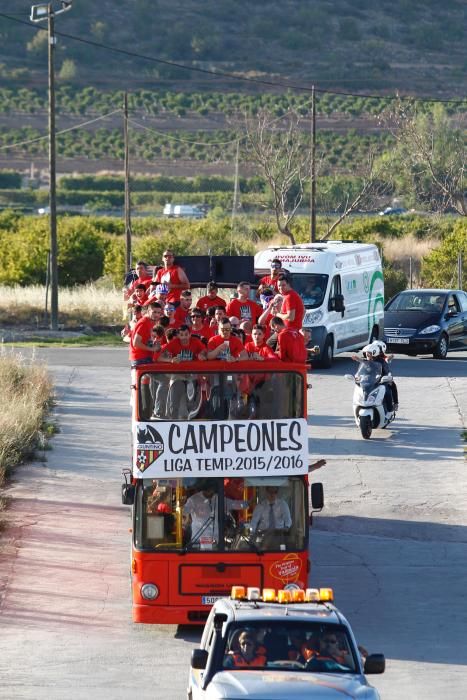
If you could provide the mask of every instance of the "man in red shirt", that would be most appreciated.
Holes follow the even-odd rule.
[[[214,315],[211,319],[209,326],[213,334],[217,336],[220,322],[223,318],[226,318],[226,314],[225,307],[217,306],[215,308]]]
[[[198,336],[201,340],[203,339],[207,342],[214,334],[213,330],[203,322],[203,314],[201,310],[197,308],[192,310],[190,320],[191,318],[191,327],[192,335]]]
[[[283,320],[287,328],[301,330],[305,311],[303,302],[299,294],[293,290],[291,285],[286,275],[280,275],[278,282],[278,289],[283,298],[281,310],[275,315]]]
[[[163,283],[167,284],[169,291],[167,299],[168,302],[178,304],[182,290],[189,289],[190,285],[189,281],[183,269],[174,263],[174,253],[170,250],[166,250],[163,254],[163,268],[159,269],[154,279],[158,283]]]
[[[143,261],[138,261],[135,267],[137,277],[128,287],[123,289],[124,300],[129,299],[134,292],[138,284],[144,284],[146,290],[151,282],[151,276],[147,269],[146,263]]]
[[[261,294],[264,288],[270,288],[277,292],[278,292],[278,281],[279,277],[284,271],[282,268],[281,260],[277,259],[273,259],[270,264],[270,275],[262,277],[259,281],[258,295]]]
[[[249,298],[251,286],[246,282],[240,282],[237,287],[238,298],[234,299],[227,305],[226,312],[226,316],[235,316],[241,320],[239,321],[248,320],[254,324],[263,312],[262,307],[258,304]]]
[[[185,290],[181,292],[180,299],[180,305],[176,308],[174,317],[176,322],[177,322],[178,326],[185,325],[191,325],[191,311],[192,295],[190,290]]]
[[[157,324],[162,316],[162,307],[156,302],[151,302],[147,308],[147,314],[140,319],[135,326],[131,334],[130,339],[129,359],[133,368],[146,363],[152,362],[154,349],[155,349],[151,343],[153,327]]]
[[[248,354],[250,359],[261,361],[267,360],[269,359],[276,360],[277,356],[269,346],[265,343],[265,331],[263,326],[256,324],[252,330],[252,341],[245,344],[245,349]]]
[[[196,307],[202,310],[206,313],[207,309],[214,306],[221,306],[226,307],[226,301],[217,295],[218,293],[218,285],[214,282],[209,282],[207,286],[207,295],[200,298],[196,303]]]
[[[215,336],[208,341],[208,348],[207,359],[212,360],[217,359],[232,362],[248,359],[248,356],[241,341],[238,337],[232,336],[231,331],[231,324],[229,318],[223,318],[219,324],[219,335]]]
[[[184,361],[205,360],[207,356],[204,344],[197,338],[191,336],[190,328],[185,324],[179,327],[178,335],[165,346],[157,361],[164,362],[178,363]]]
[[[307,358],[307,353],[305,345],[305,340],[303,336],[298,330],[286,327],[283,320],[277,316],[272,321],[278,331],[276,353],[281,361],[305,363]]]

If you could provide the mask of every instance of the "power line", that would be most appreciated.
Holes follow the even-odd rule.
[[[69,127],[55,132],[55,136],[59,136],[63,134],[86,126],[93,123],[106,118],[121,111],[121,109],[117,109],[106,114],[87,121],[80,124]],[[0,150],[4,150],[30,144],[47,139],[49,134],[46,135],[23,141],[5,145],[0,146]]]
[[[312,93],[313,87],[292,84],[244,76],[233,73],[202,68],[198,66],[187,66],[180,63],[138,53],[69,34],[63,32],[55,31],[56,35],[91,46],[130,57],[191,72],[196,72],[216,78],[227,78],[232,80],[263,85],[270,87],[281,87],[287,89]],[[422,98],[398,95],[374,95],[362,93],[354,93],[343,91],[335,91],[322,88],[315,88],[315,92],[325,94],[338,95],[370,99],[401,100],[409,99],[417,102],[453,104],[461,105],[466,103],[467,97],[461,100],[437,98]],[[37,27],[28,22],[4,13],[0,13],[0,17],[22,24],[38,31],[47,31],[42,27]]]
[[[235,143],[239,140],[243,140],[245,137],[232,139],[227,141],[213,142],[200,142],[187,139],[180,138],[172,135],[167,132],[161,132],[141,124],[137,122],[132,119],[128,119],[128,122],[133,125],[151,133],[162,136],[170,140],[196,145],[208,147],[214,146],[229,145]]]

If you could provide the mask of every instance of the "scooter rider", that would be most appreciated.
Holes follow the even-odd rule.
[[[364,359],[380,363],[381,367],[381,375],[384,376],[391,374],[389,366],[389,362],[393,359],[393,355],[386,356],[386,344],[382,341],[377,340],[364,347],[362,351]],[[387,410],[390,412],[398,410],[398,394],[397,387],[393,379],[388,388],[387,386],[386,395]],[[361,358],[357,355],[352,355],[352,359],[356,361],[361,361]]]

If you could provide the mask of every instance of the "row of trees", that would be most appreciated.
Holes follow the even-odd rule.
[[[197,221],[180,221],[144,218],[134,220],[133,252],[136,260],[141,258],[153,263],[161,259],[164,248],[169,247],[177,254],[185,254],[189,250],[192,255],[254,254],[256,245],[264,246],[276,239],[274,223],[241,216],[238,231],[233,235],[229,218]],[[117,286],[121,286],[125,270],[125,248],[124,223],[121,219],[98,217],[60,217],[58,226],[59,254],[58,261],[60,285],[70,286],[96,280],[104,275]],[[437,286],[453,285],[458,254],[463,255],[465,279],[467,276],[467,220],[449,217],[435,221],[422,217],[411,217],[407,220],[357,217],[342,223],[339,235],[344,240],[374,241],[384,247],[386,241],[394,238],[402,240],[408,234],[421,239],[436,240],[437,247],[423,259],[421,274],[423,284]],[[45,218],[22,216],[8,211],[0,214],[0,284],[43,284],[46,279],[47,255],[49,246],[48,223]],[[394,267],[385,264],[386,295],[390,296],[407,284],[407,277]],[[309,237],[308,221],[303,217],[296,217],[296,234],[298,242],[306,242]],[[326,235],[326,222],[318,218],[319,235]]]

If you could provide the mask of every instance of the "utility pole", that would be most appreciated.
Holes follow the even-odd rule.
[[[51,4],[49,5],[48,22],[48,83],[49,105],[49,185],[50,249],[51,271],[50,279],[51,287],[51,330],[58,330],[58,251],[56,205],[56,148],[55,125],[55,90],[54,67],[54,54],[56,39],[54,32],[54,15]]]
[[[239,150],[240,142],[241,141],[237,140],[236,147],[235,167],[234,180],[234,186],[233,199],[231,221],[230,248],[230,255],[232,255],[233,243],[233,237],[235,225],[235,217],[237,213],[238,209],[238,193],[239,189],[238,185],[239,173]]]
[[[126,268],[126,272],[130,271],[132,264],[132,241],[131,218],[130,182],[129,148],[128,127],[128,96],[126,91],[124,94],[124,206],[125,228],[126,252],[125,260]]]
[[[38,4],[31,7],[30,19],[34,22],[39,22],[47,19],[48,25],[48,99],[49,161],[49,193],[50,255],[51,320],[50,325],[52,330],[58,330],[58,252],[57,229],[56,200],[56,140],[55,117],[55,88],[54,65],[54,53],[56,42],[56,38],[54,30],[54,19],[56,15],[70,10],[72,6],[72,0],[59,0],[57,9],[54,9],[52,2]]]
[[[315,91],[315,87],[313,84],[311,95],[311,151],[310,184],[310,242],[316,242],[316,112]]]

